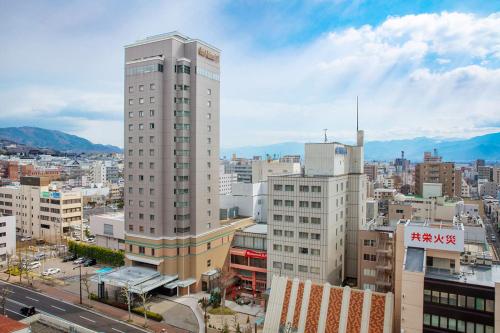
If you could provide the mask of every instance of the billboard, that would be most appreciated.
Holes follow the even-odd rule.
[[[404,238],[405,246],[415,247],[420,248],[442,250],[460,252],[464,252],[464,230],[455,228],[434,228],[426,226],[416,225],[410,225],[405,225]]]
[[[43,198],[49,199],[47,198],[56,199],[61,199],[61,193],[59,192],[51,192],[43,191],[45,192],[41,192],[42,199]]]

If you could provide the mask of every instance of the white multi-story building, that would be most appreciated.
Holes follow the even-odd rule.
[[[115,250],[125,250],[124,213],[112,213],[97,215],[90,215],[90,230],[91,234],[95,235],[96,245],[99,246],[109,248]]]
[[[91,166],[89,172],[90,170],[90,178],[92,183],[101,184],[102,184],[106,183],[107,177],[107,172],[106,174],[107,169],[105,163],[104,163],[100,161],[95,161]]]
[[[267,181],[269,176],[277,175],[296,174],[300,173],[301,169],[300,163],[290,162],[283,162],[279,160],[252,160],[252,183],[256,183],[260,182]]]
[[[4,216],[0,214],[0,267],[6,267],[7,261],[7,256],[15,253],[16,249],[16,220],[15,216]]]
[[[226,174],[224,165],[220,165],[219,168],[219,194],[222,195],[227,195],[231,194],[233,184],[237,182],[237,177],[239,176],[235,173],[227,173]]]
[[[221,209],[227,209],[238,208],[238,215],[241,216],[252,217],[257,223],[263,223],[267,221],[267,204],[268,186],[267,182],[262,182],[253,184],[247,183],[234,183],[232,189],[232,193],[227,195],[220,195],[220,205]]]
[[[363,173],[363,132],[359,130],[357,145],[351,146],[338,143],[305,144],[305,169],[303,174],[295,175],[273,176],[268,178],[269,189],[268,202],[268,277],[275,275],[283,275],[320,282],[341,283],[346,278],[357,279],[357,233],[366,223],[366,177]]]
[[[8,215],[12,215],[16,217],[16,231],[18,235],[25,237],[32,237],[36,239],[42,239],[49,242],[56,243],[63,237],[75,236],[81,230],[82,220],[82,197],[80,192],[69,192],[56,190],[49,188],[49,180],[45,177],[22,177],[20,186],[14,186],[0,187],[0,213]]]

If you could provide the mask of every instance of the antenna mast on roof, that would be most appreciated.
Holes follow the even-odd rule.
[[[329,130],[325,128],[324,130],[323,128],[324,134],[324,143],[327,143],[327,130]]]
[[[358,133],[359,129],[359,109],[358,96],[356,96],[356,130]]]

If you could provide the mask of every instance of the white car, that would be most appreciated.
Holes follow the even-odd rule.
[[[41,263],[38,261],[34,261],[27,264],[27,269],[30,270],[41,267]]]
[[[60,271],[60,269],[58,268],[50,268],[48,269],[43,272],[42,273],[43,276],[47,276],[59,273]]]
[[[24,237],[22,237],[20,241],[22,242],[27,241],[31,241],[32,237],[28,236]]]

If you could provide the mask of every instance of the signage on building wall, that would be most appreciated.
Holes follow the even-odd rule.
[[[251,250],[246,250],[245,253],[245,257],[252,258],[263,259],[267,259],[267,253],[263,252],[258,252]]]
[[[61,193],[59,192],[49,192],[45,191],[41,193],[42,197],[43,198],[60,199],[61,197]]]
[[[335,154],[346,155],[347,155],[347,149],[344,147],[336,147],[335,150]]]
[[[404,232],[405,232],[404,236],[405,246],[417,247],[419,248],[443,250],[462,252],[464,251],[464,230],[453,229],[424,227],[416,225],[406,225]]]
[[[199,55],[217,63],[219,63],[219,55],[201,47],[198,48],[198,53]]]

